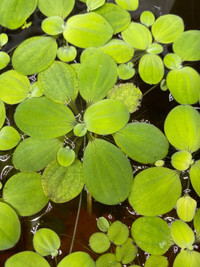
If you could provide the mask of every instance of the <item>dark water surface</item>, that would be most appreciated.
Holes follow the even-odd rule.
[[[69,253],[79,201],[79,196],[77,198],[67,203],[61,204],[50,203],[45,209],[38,214],[31,217],[25,217],[21,218],[22,232],[20,240],[15,247],[6,251],[0,252],[0,267],[4,265],[5,260],[12,255],[23,250],[33,250],[32,242],[33,234],[38,228],[47,227],[57,232],[61,239],[61,246],[59,255],[57,257],[58,262]],[[115,206],[107,206],[93,201],[92,213],[90,216],[87,211],[86,191],[83,191],[82,202],[75,241],[73,247],[73,251],[79,250],[88,252],[95,260],[99,257],[89,249],[88,241],[91,234],[98,230],[96,226],[96,219],[101,216],[104,216],[111,221],[119,220],[130,226],[138,216],[129,205],[127,201]],[[182,17],[185,23],[185,29],[200,29],[200,5],[198,0],[140,0],[140,6],[138,10],[132,13],[132,17],[137,21],[142,11],[146,10],[150,10],[157,16],[169,13],[176,14]],[[169,111],[178,104],[169,96],[169,92],[164,92],[157,88],[145,96],[142,101],[140,109],[132,115],[132,120],[147,121],[153,124],[163,130],[164,121]],[[40,27],[41,21],[44,17],[39,11],[36,11],[29,20],[34,22],[30,29],[10,31],[0,26],[0,32],[6,32],[9,36],[9,43],[4,47],[3,51],[8,51],[12,49],[25,39],[32,36],[38,35],[42,35],[43,33]],[[16,172],[12,167],[11,157],[14,150],[7,152],[0,152],[0,178],[3,183]],[[167,256],[171,267],[179,248],[173,245],[165,255]],[[149,255],[139,249],[139,256],[133,261],[137,264],[143,266],[146,258]],[[15,110],[15,105],[7,108],[7,124],[14,125],[13,114]],[[169,213],[161,216],[169,223],[178,217],[175,210],[174,210]],[[147,91],[147,86],[140,82],[136,75],[132,81],[138,85],[143,92]],[[138,163],[132,161],[134,173],[137,173],[145,167]],[[76,0],[76,9],[73,14],[83,12],[83,3]],[[186,171],[183,175],[183,191],[187,186],[187,179],[188,175]],[[52,266],[56,266],[56,259],[47,258]],[[170,146],[169,153],[169,157],[176,150]],[[166,159],[166,166],[170,167],[170,159]],[[198,201],[196,194],[190,192],[191,195]],[[198,71],[200,70],[200,63],[195,66]],[[200,252],[200,248],[196,247],[196,250]],[[200,154],[196,156],[200,159]],[[189,226],[193,227],[192,222]],[[7,69],[12,68],[9,65]]]

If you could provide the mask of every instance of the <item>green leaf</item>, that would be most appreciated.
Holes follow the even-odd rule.
[[[0,48],[2,48],[6,43],[7,45],[8,39],[8,35],[4,33],[1,33],[0,36]]]
[[[10,61],[10,57],[6,52],[0,51],[0,70],[6,67]]]
[[[143,11],[140,16],[140,22],[146,26],[148,27],[152,26],[155,20],[155,18],[154,14],[150,11]]]
[[[54,17],[47,18],[42,21],[41,27],[44,32],[49,35],[56,35],[60,34],[64,31],[65,23],[63,19],[64,18],[62,18],[58,16],[52,16]]]
[[[132,169],[129,161],[126,157],[117,147],[106,141],[98,139],[96,139],[92,142],[89,142],[84,153],[83,162],[83,169],[84,173],[85,183],[90,194],[98,201],[104,204],[110,205],[114,205],[125,200],[128,196],[130,192],[132,184],[132,176],[133,178]]]
[[[108,230],[108,236],[109,240],[115,244],[116,245],[123,245],[127,240],[129,235],[129,231],[128,226],[127,226],[123,223],[119,221],[114,221],[110,226]]]
[[[4,102],[0,100],[0,130],[4,124],[6,116],[6,111],[5,107]]]
[[[100,50],[109,55],[117,62],[115,63],[125,63],[132,59],[132,58],[134,54],[134,48],[126,43],[122,40],[118,39],[112,39],[103,46],[99,47]]]
[[[107,232],[110,226],[108,220],[107,219],[103,217],[99,217],[97,220],[97,226],[99,229],[100,230],[103,232]]]
[[[190,170],[190,174],[189,172],[190,179],[192,186],[198,195],[199,197],[200,195],[200,160],[198,160],[191,166]]]
[[[76,98],[78,94],[78,83],[75,72],[71,66],[65,63],[57,61],[53,61],[55,62],[48,68],[42,72],[38,74],[38,80],[39,86],[47,98],[57,103],[66,104],[67,102],[74,101]]]
[[[168,14],[166,15],[160,16],[154,23],[152,26],[152,32],[153,36],[157,42],[161,43],[166,44],[174,42],[177,37],[184,31],[184,23],[181,17],[172,14]]]
[[[126,154],[131,158],[141,163],[146,164],[150,163],[153,164],[158,160],[164,158],[167,154],[169,145],[167,140],[163,133],[157,128],[153,125],[145,123],[129,123],[122,129],[113,135],[114,139],[116,143],[122,150]]]
[[[129,112],[132,113],[137,110],[138,107],[140,103],[141,97],[142,99],[142,94],[139,88],[138,88],[132,83],[124,83],[114,86],[108,93],[107,98],[110,99],[115,99],[120,101],[124,103],[128,109]]]
[[[11,126],[4,126],[0,131],[0,150],[9,150],[15,147],[19,142],[21,138],[19,134],[16,129]]]
[[[70,149],[70,147],[66,146],[68,147],[60,148],[57,154],[57,160],[60,166],[67,167],[71,165],[74,161],[76,156],[74,150]]]
[[[184,222],[179,220],[175,220],[171,225],[170,232],[173,240],[177,245],[183,249],[187,248],[191,250],[193,249],[192,243],[193,244],[195,240],[195,238],[194,233],[190,227]]]
[[[107,94],[109,90],[113,87],[117,80],[117,66],[115,62],[112,57],[103,53],[99,52],[95,52],[94,54],[87,56],[81,64],[78,72],[79,88],[80,93],[83,98],[90,104],[98,101],[104,98]]]
[[[96,267],[121,267],[121,264],[117,261],[116,256],[112,253],[107,253],[102,255],[97,259],[96,263]]]
[[[79,195],[83,188],[84,184],[82,165],[82,164],[79,160],[75,160],[71,166],[67,167],[63,167],[58,164],[57,161],[52,161],[45,170],[42,177],[42,183],[43,189],[45,193],[53,202],[58,203],[63,203],[69,201]]]
[[[143,25],[139,23],[133,22],[129,25],[129,27],[123,31],[122,32],[122,36],[123,40],[132,46],[136,49],[142,50],[146,50],[152,42],[152,36],[150,31]]]
[[[105,135],[114,133],[121,129],[124,125],[125,126],[129,119],[129,114],[128,110],[125,105],[121,102],[117,100],[113,99],[106,99],[98,102],[90,106],[86,111],[83,118],[87,129],[88,130],[97,134]]]
[[[123,264],[127,264],[133,261],[135,258],[138,252],[138,251],[137,247],[133,245],[133,239],[129,238],[128,238],[126,242],[123,245],[119,246],[116,247],[116,259]]]
[[[23,25],[27,18],[33,13],[36,8],[37,4],[37,0],[25,1],[27,0],[8,0],[10,1],[5,0],[1,0],[0,5],[0,24],[4,27],[11,29],[16,29]]]
[[[88,8],[89,11],[92,11],[104,5],[105,4],[105,0],[86,0],[86,4]]]
[[[164,129],[166,136],[171,144],[176,148],[180,150],[184,150],[188,151],[192,153],[200,148],[200,133],[199,129],[200,125],[200,115],[196,109],[191,106],[187,105],[179,105],[170,111],[168,115],[165,120]]]
[[[54,60],[56,56],[57,50],[57,45],[56,40],[51,37],[39,36],[35,36],[37,37],[31,37],[22,42],[17,48],[14,52],[12,59],[12,62],[14,69],[21,73],[25,75],[29,75],[37,73],[42,71],[51,65]]]
[[[57,51],[57,56],[61,61],[68,62],[72,61],[76,58],[77,54],[77,51],[75,47],[73,46],[61,46],[63,47],[59,47]]]
[[[110,245],[110,241],[106,234],[98,232],[96,233],[95,233],[91,235],[89,240],[89,244],[92,250],[97,253],[103,253],[107,251],[109,249]]]
[[[45,167],[54,159],[56,159],[57,154],[58,150],[62,147],[62,142],[57,139],[36,139],[31,137],[22,141],[17,147],[14,152],[12,160],[14,167],[19,170],[28,172],[39,171],[43,169]]]
[[[12,176],[6,183],[4,186],[3,191],[3,200],[14,208],[20,216],[30,216],[35,214],[45,207],[44,206],[48,203],[48,199],[44,194],[41,183],[41,175],[37,173],[25,173],[21,172]]]
[[[151,84],[155,84],[159,83],[162,79],[164,75],[164,66],[162,60],[158,55],[152,54],[147,54],[143,55],[139,62],[139,66],[138,70],[141,78],[145,83]]]
[[[144,267],[151,267],[155,266],[156,267],[156,266],[163,267],[168,267],[169,265],[168,261],[164,256],[160,256],[152,255],[146,260]]]
[[[57,267],[75,267],[79,266],[84,267],[95,267],[95,264],[91,257],[87,253],[77,251],[79,252],[76,252],[72,253],[65,257],[58,263]]]
[[[140,248],[146,252],[155,255],[161,255],[165,253],[169,248],[172,244],[170,240],[170,230],[168,224],[162,219],[158,217],[140,217],[134,221],[131,228],[131,232],[132,236],[139,248]]]
[[[87,129],[84,123],[77,123],[73,129],[74,135],[79,136],[77,137],[82,137],[83,136],[87,133]]]
[[[116,4],[129,11],[134,11],[138,8],[139,4],[139,0],[115,0]]]
[[[33,239],[33,246],[36,252],[42,256],[49,256],[47,255],[57,256],[59,247],[60,247],[60,239],[58,235],[52,230],[47,228],[41,228],[34,234]]]
[[[21,102],[26,99],[28,94],[30,90],[30,84],[29,80],[27,76],[22,75],[16,71],[12,70],[9,70],[0,75],[0,99],[6,103],[9,104],[16,104]]]
[[[74,116],[70,109],[66,106],[62,104],[58,104],[49,100],[44,97],[39,98],[32,98],[23,102],[17,107],[14,118],[17,125],[22,131],[31,136],[35,138],[40,138],[44,139],[57,137],[65,134],[71,131],[75,122]]]
[[[29,266],[29,267],[33,267],[37,266],[44,267],[50,267],[50,266],[46,259],[43,258],[43,257],[36,253],[31,251],[24,251],[15,254],[6,260],[5,267],[27,267],[27,262]]]
[[[91,13],[83,14],[79,15],[75,15],[69,18],[66,24],[66,25],[65,29],[63,33],[64,37],[67,41],[68,42],[78,47],[84,48],[91,47],[96,47],[100,46],[104,44],[111,39],[113,34],[113,30],[109,23],[101,16],[98,14],[93,12]]]
[[[133,68],[133,64],[130,62],[126,64],[120,64],[118,67],[117,71],[119,78],[123,80],[127,80],[131,78],[135,75],[135,69]]]
[[[178,199],[180,198],[182,189],[181,183],[179,178],[179,174],[177,172],[164,167],[151,167],[153,168],[146,169],[142,171],[135,177],[131,193],[129,197],[129,202],[136,212],[142,215],[150,216],[154,216],[164,214],[168,212],[174,208]]]
[[[200,31],[196,30],[190,30],[184,32],[174,41],[173,46],[173,51],[182,58],[183,61],[196,61],[200,60],[200,49],[199,51],[200,43]]]
[[[159,54],[163,52],[163,48],[160,44],[154,43],[153,43],[147,48],[147,52],[150,54]]]
[[[0,222],[0,250],[6,250],[12,248],[18,241],[20,237],[21,228],[19,219],[15,211],[8,205],[6,203],[0,202],[1,219]]]
[[[186,222],[192,221],[195,215],[195,213],[197,205],[197,201],[189,196],[190,195],[186,195],[178,199],[176,206],[177,206],[177,213],[180,219]]]
[[[62,17],[64,19],[70,14],[73,9],[75,4],[75,0],[38,0],[38,7],[41,12],[47,17],[58,16]]]
[[[196,235],[199,240],[200,234],[200,209],[198,209],[195,214],[193,223],[194,225],[194,227],[196,231]]]
[[[169,69],[177,69],[182,67],[181,64],[182,62],[181,57],[176,54],[172,53],[168,53],[164,58],[164,65]]]
[[[181,250],[181,251],[176,257],[174,262],[173,267],[199,267],[200,261],[200,253],[196,251],[186,250]]]
[[[100,15],[106,19],[112,27],[114,31],[114,34],[116,34],[126,29],[129,25],[131,21],[131,17],[129,12],[120,7],[115,4],[111,3],[106,3],[101,7],[94,11],[96,13]]]
[[[183,67],[183,68],[171,70],[168,74],[167,77],[167,85],[172,95],[177,102],[181,104],[193,104],[197,102],[199,98],[200,88],[200,76],[196,70],[190,67]]]
[[[35,97],[39,97],[43,95],[43,93],[39,87],[38,82],[35,82],[31,85],[30,92],[27,96],[29,98]]]
[[[174,168],[178,170],[183,171],[187,170],[194,161],[192,160],[192,156],[190,152],[186,151],[178,151],[174,153],[171,157],[171,163]]]

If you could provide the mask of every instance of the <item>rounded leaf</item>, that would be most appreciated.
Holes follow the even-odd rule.
[[[90,106],[86,111],[83,118],[87,129],[88,130],[95,133],[103,135],[106,135],[114,133],[121,129],[124,125],[125,126],[129,119],[129,114],[128,110],[125,105],[121,102],[117,100],[111,99],[106,99],[98,102]]]
[[[153,125],[145,123],[129,123],[123,128],[119,131],[113,135],[115,141],[117,145],[121,148],[123,152],[131,158],[141,163],[146,164],[150,163],[152,164],[159,160],[163,158],[167,155],[169,145],[167,140],[163,133],[157,128]]]
[[[137,174],[134,180],[132,190],[129,197],[129,201],[132,206],[136,212],[142,215],[150,216],[154,216],[164,214],[168,212],[174,208],[178,199],[180,198],[182,189],[181,183],[177,172],[164,167],[151,167],[153,168],[146,169]]]
[[[140,16],[140,22],[143,24],[148,27],[152,26],[153,22],[154,24],[155,18],[154,14],[150,11],[143,11]]]
[[[13,53],[12,62],[14,69],[21,73],[25,75],[29,75],[37,73],[42,71],[51,65],[54,60],[56,56],[57,50],[57,45],[56,40],[50,37],[41,36],[37,36],[35,37],[31,37],[22,42]]]
[[[5,107],[4,102],[0,100],[0,130],[4,124],[6,116],[6,111]]]
[[[64,20],[60,17],[56,16],[52,16],[54,17],[47,18],[42,21],[41,27],[44,32],[49,35],[56,35],[61,34],[64,30],[65,24]]]
[[[200,195],[200,160],[198,160],[191,166],[189,176],[190,174],[190,179],[192,186],[198,195],[199,197]]]
[[[67,21],[64,32],[63,33],[64,37],[67,41],[68,42],[78,47],[84,48],[91,47],[96,47],[100,46],[104,44],[111,39],[113,34],[113,30],[109,23],[101,16],[100,15],[93,12],[91,13],[83,14],[79,15],[75,15],[69,18]],[[92,20],[92,25],[91,23]]]
[[[199,240],[200,234],[200,209],[198,209],[195,214],[193,223],[194,225],[194,227],[196,231],[196,235]]]
[[[134,221],[131,228],[131,232],[132,236],[139,248],[140,248],[146,252],[155,255],[161,255],[165,253],[169,248],[172,244],[170,240],[170,230],[168,224],[162,219],[158,217],[140,217]]]
[[[75,156],[75,154],[74,150],[71,149],[67,146],[68,147],[60,148],[57,154],[57,160],[59,164],[60,165],[64,167],[68,167],[69,166],[74,162],[76,154]]]
[[[97,253],[103,253],[107,251],[109,249],[110,245],[110,241],[106,234],[98,232],[96,233],[95,233],[91,235],[89,240],[89,244],[92,250]]]
[[[52,230],[47,228],[42,228],[37,231],[36,232],[33,237],[33,246],[36,252],[42,256],[46,256],[50,255],[55,256],[58,254],[58,250],[60,246],[60,239],[58,235]]]
[[[100,230],[103,232],[107,232],[110,226],[108,220],[107,219],[103,217],[99,217],[97,220],[97,226],[99,229]]]
[[[90,194],[98,201],[104,204],[110,205],[114,205],[125,200],[128,196],[130,192],[132,184],[133,178],[132,169],[129,161],[123,153],[117,147],[106,141],[98,139],[88,143],[84,153],[83,162],[83,167],[85,182],[87,188]]]
[[[0,51],[0,70],[6,67],[10,61],[10,57],[6,52]]]
[[[95,264],[91,257],[87,253],[77,251],[79,252],[76,252],[72,253],[65,257],[58,263],[57,267],[75,267],[79,266],[84,267],[95,267]]]
[[[63,47],[59,47],[57,51],[57,55],[60,60],[65,62],[69,62],[74,60],[75,59],[77,55],[77,51],[75,47],[73,46],[61,46]]]
[[[171,163],[174,168],[181,171],[187,170],[194,161],[192,159],[192,154],[187,151],[177,151],[179,152],[175,152],[171,157]]]
[[[169,265],[168,261],[164,256],[160,256],[152,255],[146,260],[144,267],[151,267],[155,266],[164,267],[168,267]]]
[[[147,48],[147,52],[150,54],[159,54],[163,52],[163,48],[160,44],[154,43],[153,43]]]
[[[82,164],[79,160],[75,160],[69,167],[63,167],[58,164],[57,161],[52,161],[45,170],[42,177],[42,186],[45,193],[53,202],[58,203],[63,203],[71,200],[77,196],[79,195],[83,188],[84,184]]]
[[[166,44],[174,42],[177,37],[184,31],[184,23],[181,17],[172,14],[168,14],[166,15],[160,16],[154,23],[152,26],[152,33],[156,41],[160,43]]]
[[[78,125],[77,123],[73,129],[74,134],[79,137],[80,137],[84,136],[87,132],[87,129],[84,123],[78,123]]]
[[[164,58],[164,65],[169,69],[176,69],[181,68],[181,64],[182,62],[181,57],[176,54],[172,53],[168,53]]]
[[[119,221],[114,221],[110,226],[108,230],[108,236],[109,240],[115,244],[116,245],[123,245],[127,240],[129,235],[129,231],[128,226],[127,226],[123,223]]]
[[[116,4],[129,11],[134,11],[138,8],[139,4],[139,0],[115,0]]]
[[[189,266],[195,267],[199,267],[200,261],[200,253],[196,251],[186,250],[181,250],[181,251],[176,257],[174,262],[173,267],[191,267]]]
[[[0,224],[0,250],[6,250],[13,247],[18,241],[20,237],[21,228],[19,219],[15,211],[8,205],[6,203],[0,202],[1,217]]]
[[[116,247],[116,259],[123,264],[127,264],[133,261],[135,258],[138,252],[138,251],[137,247],[133,245],[133,240],[130,238],[128,238],[126,242],[123,245],[119,246]]]
[[[3,191],[3,200],[14,208],[20,216],[29,216],[33,215],[38,212],[47,204],[48,200],[48,199],[44,194],[41,183],[41,175],[37,173],[25,173],[21,172],[12,176],[6,183],[4,186]]]
[[[128,64],[130,63],[126,64],[120,64],[118,67],[117,71],[119,78],[123,80],[127,80],[131,78],[135,75],[135,68],[134,70],[133,65],[132,63]]]
[[[197,201],[189,196],[190,195],[186,195],[178,199],[176,206],[177,206],[177,213],[180,219],[186,222],[193,220],[193,217],[194,218],[197,205]]]
[[[89,12],[90,11],[94,10],[104,5],[105,4],[105,0],[86,0],[86,4],[88,8]]]
[[[63,104],[58,104],[49,100],[44,97],[39,98],[32,98],[21,103],[17,108],[14,116],[16,124],[22,131],[31,136],[35,138],[42,138],[46,139],[48,138],[52,138],[64,135],[72,130],[75,122],[75,119],[73,114],[69,108]]]
[[[171,144],[176,148],[180,150],[190,151],[188,152],[192,153],[200,148],[200,133],[199,129],[200,125],[200,115],[196,109],[191,106],[187,105],[179,105],[170,111],[166,118],[164,126],[164,129],[166,136]]]
[[[107,253],[102,255],[97,259],[96,263],[96,267],[121,267],[121,264],[117,261],[116,256],[112,253]]]
[[[27,97],[30,98],[35,97],[39,97],[43,95],[43,93],[40,88],[38,84],[38,82],[35,82],[31,85],[30,92]]]
[[[15,147],[19,142],[21,138],[19,134],[16,129],[11,126],[4,126],[0,131],[0,150],[9,150]]]
[[[0,47],[3,47],[6,43],[7,45],[8,39],[8,35],[4,33],[1,33],[0,36]]]

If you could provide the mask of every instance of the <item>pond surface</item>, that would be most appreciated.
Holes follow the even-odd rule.
[[[0,266],[3,266],[6,259],[16,253],[25,250],[33,250],[32,242],[33,234],[38,228],[45,227],[50,228],[55,231],[61,237],[61,243],[60,252],[57,258],[58,262],[69,253],[76,219],[79,202],[79,196],[77,198],[67,203],[61,204],[49,203],[47,207],[37,215],[30,217],[25,217],[21,218],[22,228],[22,233],[21,238],[15,247],[7,251],[0,252]],[[96,224],[96,219],[101,216],[105,216],[109,221],[120,220],[130,227],[135,219],[139,217],[133,210],[127,201],[115,206],[106,206],[94,201],[93,202],[91,215],[87,210],[87,194],[84,190],[82,197],[82,202],[75,240],[73,247],[73,251],[79,250],[89,252],[95,261],[98,256],[89,249],[88,241],[91,234],[98,230]],[[185,23],[185,29],[200,29],[200,9],[198,5],[198,0],[140,0],[140,6],[138,10],[132,13],[133,20],[138,20],[139,16],[143,10],[150,10],[157,16],[169,13],[176,14],[182,17]],[[131,121],[146,121],[152,123],[163,131],[163,122],[170,110],[177,105],[168,92],[164,92],[156,88],[145,96],[142,101],[141,106],[132,116]],[[0,32],[6,32],[9,37],[9,43],[2,49],[7,52],[15,47],[25,39],[32,36],[44,34],[40,27],[41,21],[44,17],[38,10],[31,16],[30,21],[33,21],[33,25],[30,29],[10,31],[0,28]],[[16,172],[12,167],[11,158],[13,151],[8,151],[10,153],[0,152],[0,178],[3,183]],[[172,246],[169,251],[165,254],[169,260],[170,266],[172,266],[175,256],[179,250],[177,246]],[[138,257],[134,260],[135,264],[143,266],[146,258],[149,256],[139,249]],[[169,213],[162,216],[169,224],[175,219],[178,218],[175,209]],[[7,124],[13,124],[13,114],[15,110],[14,106],[11,107],[7,106]],[[147,86],[142,83],[136,75],[132,81],[139,86],[143,93],[147,90]],[[132,161],[133,168],[135,174],[147,167]],[[171,168],[170,161],[170,155],[176,150],[170,146],[168,158],[166,161],[166,166]],[[83,4],[76,0],[76,14],[82,11]],[[187,185],[188,173],[186,171],[183,175],[183,190]],[[56,266],[56,260],[48,257],[51,266]],[[195,68],[200,71],[200,65],[196,64]],[[196,194],[190,193],[198,202]],[[196,247],[196,250],[200,252],[200,248]],[[7,69],[12,68],[8,65]],[[189,226],[193,227],[192,222]]]

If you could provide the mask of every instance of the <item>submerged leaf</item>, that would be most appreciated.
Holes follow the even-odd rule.
[[[14,148],[19,142],[21,138],[19,134],[16,129],[11,126],[4,126],[0,131],[0,150],[8,150]]]

